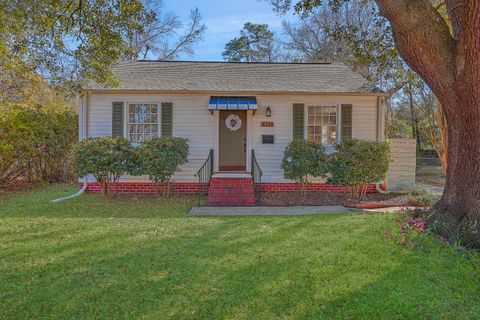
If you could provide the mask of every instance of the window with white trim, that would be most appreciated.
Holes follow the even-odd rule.
[[[128,103],[128,113],[127,124],[128,140],[135,142],[140,142],[147,139],[150,139],[154,137],[158,137],[159,128],[158,114],[159,116],[159,109],[158,104],[146,103]]]
[[[307,140],[317,142],[315,143],[329,144],[333,144],[336,142],[337,120],[337,110],[336,106],[309,106],[307,113]]]

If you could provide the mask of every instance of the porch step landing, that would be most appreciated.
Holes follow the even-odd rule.
[[[251,206],[255,205],[255,196],[253,179],[248,175],[237,177],[232,177],[228,175],[223,176],[221,175],[214,175],[210,183],[208,193],[208,206]]]

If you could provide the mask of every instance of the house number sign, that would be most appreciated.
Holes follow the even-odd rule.
[[[274,127],[274,122],[270,122],[264,121],[265,122],[261,122],[261,127]]]

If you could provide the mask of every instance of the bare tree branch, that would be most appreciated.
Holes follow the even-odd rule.
[[[160,60],[177,59],[183,53],[193,56],[193,45],[201,39],[207,27],[202,23],[200,13],[198,8],[191,10],[190,21],[187,27],[183,30],[183,25],[178,16],[172,12],[162,13],[163,3],[160,1],[150,0],[146,0],[144,4],[147,9],[152,12],[152,16],[147,24],[144,25],[143,31],[129,35],[129,41],[132,48],[132,55],[125,57],[128,59],[145,59],[149,57]]]
[[[201,15],[198,8],[194,8],[196,9],[191,10],[190,19],[191,21],[187,30],[184,34],[179,37],[176,43],[173,48],[165,47],[161,52],[159,58],[160,60],[176,59],[181,53],[185,53],[190,56],[194,55],[193,54],[193,49],[192,47],[194,43],[202,39],[203,35],[206,30],[206,26],[201,23]]]

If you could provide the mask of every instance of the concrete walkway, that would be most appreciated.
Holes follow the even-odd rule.
[[[279,206],[265,207],[253,206],[249,207],[245,206],[246,207],[193,207],[187,215],[194,216],[273,216],[278,215],[282,216],[309,215],[315,215],[344,214],[353,213],[354,211],[342,206]]]

